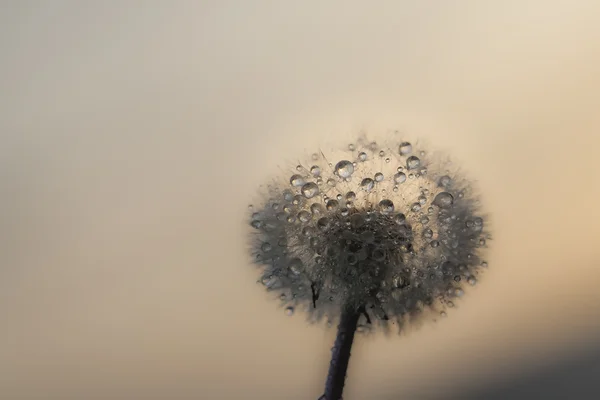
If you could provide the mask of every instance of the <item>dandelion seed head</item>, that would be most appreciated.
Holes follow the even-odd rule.
[[[313,153],[305,165],[300,164],[268,186],[262,202],[249,209],[252,234],[251,249],[254,263],[260,266],[262,275],[259,281],[270,291],[275,291],[288,315],[290,310],[306,309],[311,320],[334,320],[339,317],[342,307],[352,306],[363,311],[365,318],[384,326],[395,322],[401,326],[408,321],[417,321],[424,311],[431,310],[442,316],[469,287],[476,284],[480,270],[487,267],[483,254],[490,236],[476,196],[469,182],[444,158],[419,148],[418,144],[403,139],[383,145],[363,137],[349,145],[341,146],[339,151],[330,157],[322,152]]]

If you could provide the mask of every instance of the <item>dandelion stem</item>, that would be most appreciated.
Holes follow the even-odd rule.
[[[332,351],[332,357],[325,387],[325,394],[320,398],[324,400],[340,400],[342,395],[352,346],[358,320],[360,315],[359,311],[353,308],[345,308],[341,316],[336,339]]]

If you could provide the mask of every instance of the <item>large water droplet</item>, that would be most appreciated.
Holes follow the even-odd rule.
[[[407,142],[402,142],[399,146],[399,154],[403,155],[407,155],[411,153],[412,151],[412,147],[411,143]]]
[[[314,197],[315,196],[319,193],[319,189],[317,184],[313,182],[310,182],[303,185],[301,191],[304,196],[305,197],[309,199]]]
[[[317,225],[322,231],[326,230],[329,226],[329,219],[325,217],[322,217],[324,218],[320,218],[317,222]]]
[[[400,184],[405,182],[407,178],[405,173],[401,172],[399,172],[394,175],[394,181],[396,184]]]
[[[394,220],[397,224],[402,225],[405,223],[406,219],[405,215],[402,213],[398,213],[394,218]]]
[[[319,176],[321,174],[321,170],[319,166],[315,165],[311,167],[310,171],[313,176]]]
[[[337,200],[331,199],[326,204],[326,206],[327,210],[332,211],[338,208],[339,204]]]
[[[410,156],[407,160],[407,168],[410,170],[419,168],[421,162],[419,158],[415,156]]]
[[[376,182],[382,182],[384,180],[384,176],[383,173],[379,172],[377,172],[374,177]]]
[[[453,206],[454,199],[453,195],[447,192],[441,192],[436,195],[434,199],[433,204],[443,209],[449,208]]]
[[[382,199],[379,204],[380,208],[383,213],[392,213],[394,210],[394,205],[392,201],[388,199]]]
[[[301,222],[305,223],[309,221],[312,217],[311,213],[305,210],[303,210],[298,213],[298,218]]]
[[[290,179],[290,184],[295,187],[299,187],[305,184],[305,180],[304,179],[301,175],[295,174],[296,175],[292,175]]]
[[[354,171],[354,167],[351,161],[343,160],[339,162],[338,162],[335,167],[335,173],[339,176],[343,178],[347,178],[351,176]]]
[[[366,178],[362,180],[361,185],[362,189],[368,192],[372,190],[374,186],[374,181],[370,178]]]

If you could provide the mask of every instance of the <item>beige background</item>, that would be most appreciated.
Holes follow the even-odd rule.
[[[244,217],[256,188],[288,158],[328,141],[344,145],[360,130],[403,129],[453,154],[478,182],[492,217],[494,238],[488,274],[449,318],[405,337],[358,337],[351,364],[345,399],[424,399],[465,398],[469,393],[542,371],[544,365],[560,365],[598,348],[600,281],[600,168],[596,162],[600,140],[600,3],[593,1],[196,1],[14,1],[1,2],[0,28],[0,399],[316,399],[322,388],[334,331],[307,325],[301,315],[286,317],[255,282],[257,274],[246,262]]]

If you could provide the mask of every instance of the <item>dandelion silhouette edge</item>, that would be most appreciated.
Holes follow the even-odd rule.
[[[335,160],[320,152],[313,153],[307,162],[299,164],[268,187],[261,204],[250,206],[250,251],[253,263],[261,268],[260,282],[271,292],[276,293],[287,314],[303,308],[312,322],[324,320],[330,323],[339,319],[343,309],[349,307],[362,314],[359,330],[368,330],[377,325],[387,329],[393,324],[403,327],[408,322],[420,322],[427,312],[443,316],[464,293],[465,285],[475,285],[482,269],[487,267],[484,254],[490,236],[486,229],[485,218],[480,212],[480,204],[470,182],[446,160],[439,155],[430,154],[407,141],[398,140],[381,145],[364,137],[351,144]]]

